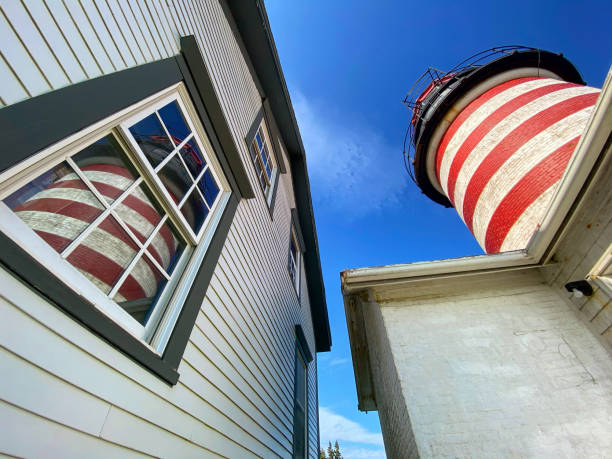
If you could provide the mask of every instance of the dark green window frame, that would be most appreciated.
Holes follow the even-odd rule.
[[[294,405],[293,428],[293,457],[298,459],[308,457],[308,365],[313,359],[301,325],[295,325],[295,332],[296,336],[295,355],[294,382]]]
[[[53,91],[4,108],[0,110],[0,133],[4,142],[4,153],[0,158],[0,173],[51,145],[178,82],[184,82],[232,192],[210,243],[162,356],[155,353],[143,342],[131,335],[87,300],[76,293],[30,256],[10,238],[0,232],[0,264],[65,313],[151,372],[173,386],[179,379],[178,368],[240,199],[255,197],[219,102],[216,97],[213,85],[194,37],[181,37],[181,54],[176,56],[107,75]]]

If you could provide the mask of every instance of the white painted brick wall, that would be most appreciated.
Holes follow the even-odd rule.
[[[382,316],[411,420],[413,430],[421,457],[612,457],[612,360],[602,345],[557,293],[558,289],[544,284],[535,269],[527,281],[518,279],[513,283],[491,282],[491,287],[470,292],[469,285],[461,291],[442,296],[389,302],[381,304]],[[378,379],[389,377],[380,363],[373,360],[373,372],[382,372]],[[371,347],[370,330],[381,330],[375,321],[366,321],[369,325],[368,340]],[[379,404],[381,423],[385,417]]]
[[[414,436],[411,430],[411,423],[406,404],[399,380],[398,375],[380,309],[376,303],[363,303],[364,322],[368,325],[366,329],[370,362],[378,411],[385,445],[386,454],[388,458],[418,458],[419,456]]]

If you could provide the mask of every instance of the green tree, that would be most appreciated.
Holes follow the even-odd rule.
[[[336,440],[333,447],[332,446],[331,442],[332,441],[328,442],[327,453],[327,457],[325,451],[322,447],[320,450],[320,459],[343,459],[343,457],[340,450],[338,441]]]
[[[343,459],[342,455],[340,451],[338,442],[336,439],[334,446],[334,458],[337,459]]]

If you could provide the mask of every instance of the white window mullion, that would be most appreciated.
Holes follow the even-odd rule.
[[[110,291],[107,296],[112,300],[115,295],[124,282],[130,274],[132,270],[141,258],[144,251],[143,247],[137,254],[125,269],[118,280]]]

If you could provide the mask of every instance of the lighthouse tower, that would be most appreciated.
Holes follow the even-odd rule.
[[[598,89],[586,86],[576,68],[561,55],[537,49],[520,47],[501,47],[480,53],[447,72],[430,69],[420,78],[406,98],[405,103],[413,112],[409,133],[409,157],[414,179],[425,194],[437,203],[454,207],[486,253],[524,249],[537,228],[584,130],[599,93]]]

